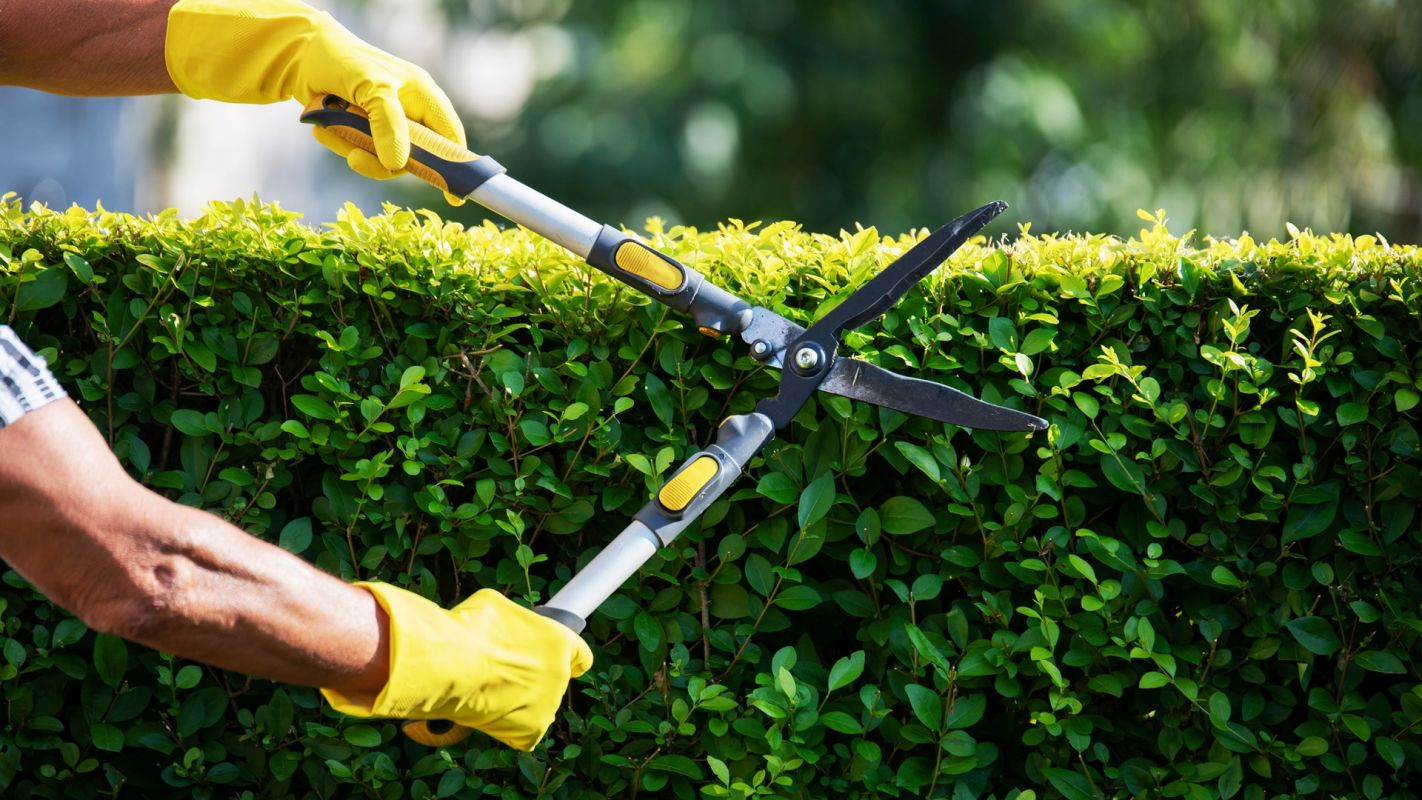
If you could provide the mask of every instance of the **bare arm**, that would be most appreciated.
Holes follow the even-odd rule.
[[[352,692],[376,692],[386,684],[389,660],[387,616],[370,593],[325,573],[286,551],[248,535],[212,515],[167,501],[130,479],[86,416],[67,398],[28,414],[0,434],[0,556],[54,601],[72,611],[92,627],[172,653],[247,674],[303,685],[329,687]]]
[[[0,0],[0,84],[18,85],[63,94],[89,96],[152,94],[176,91],[165,65],[164,50],[168,11],[176,0]]]

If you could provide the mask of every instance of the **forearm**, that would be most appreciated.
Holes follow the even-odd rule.
[[[137,583],[138,608],[122,597],[112,615],[99,611],[99,618],[120,620],[116,633],[152,647],[242,673],[297,684],[378,691],[385,682],[388,657],[382,635],[385,614],[369,593],[331,576],[286,551],[255,538],[212,515],[148,494],[107,536],[128,540],[144,555],[128,566]]]
[[[165,66],[164,49],[168,11],[176,0],[0,0],[0,83],[30,87],[56,93],[87,96],[150,94],[176,91]]]
[[[322,572],[288,552],[250,536],[214,516],[169,502],[128,479],[101,437],[75,405],[64,399],[35,412],[0,432],[0,518],[7,521],[0,539],[0,556],[47,595],[95,627],[169,652],[248,674],[299,684],[376,691],[385,683],[388,663],[385,614],[369,593]]]

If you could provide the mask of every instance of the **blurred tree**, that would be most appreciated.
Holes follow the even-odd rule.
[[[480,51],[482,96],[465,103],[474,146],[495,153],[521,179],[598,218],[637,224],[650,212],[702,226],[724,218],[795,219],[823,231],[869,223],[889,231],[935,224],[974,204],[1001,197],[1037,229],[1134,231],[1136,208],[1164,207],[1176,226],[1214,234],[1281,235],[1284,223],[1415,240],[1422,234],[1422,144],[1422,55],[1406,31],[1422,30],[1422,6],[1398,0],[1360,0],[1348,4],[1294,0],[1172,2],[1008,0],[987,9],[974,2],[739,0],[717,3],[647,0],[573,4],[567,0],[447,0],[438,7],[465,37],[453,44]],[[491,102],[501,79],[510,81],[512,103]],[[462,80],[457,68],[442,75],[446,85]]]

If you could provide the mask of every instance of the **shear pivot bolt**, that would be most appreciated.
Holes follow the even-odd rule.
[[[794,354],[794,361],[795,365],[799,370],[807,372],[817,368],[820,362],[820,355],[816,350],[809,347],[802,347]]]

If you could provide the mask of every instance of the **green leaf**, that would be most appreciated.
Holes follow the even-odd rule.
[[[97,633],[93,648],[93,661],[96,672],[104,683],[116,689],[121,683],[128,664],[128,656],[126,644],[122,639],[105,633]]]
[[[419,365],[414,365],[404,369],[398,385],[398,389],[402,390],[424,379],[426,375],[425,369]]]
[[[1353,661],[1367,671],[1389,674],[1406,674],[1406,667],[1404,663],[1399,657],[1388,651],[1374,650],[1358,653]]]
[[[907,460],[925,474],[932,481],[936,483],[940,481],[941,477],[940,467],[937,461],[928,450],[918,445],[904,441],[895,441],[894,446]]]
[[[1332,494],[1330,499],[1321,503],[1292,506],[1285,521],[1283,531],[1283,542],[1288,543],[1313,537],[1326,530],[1332,523],[1336,516],[1338,505],[1338,494]]]
[[[1416,407],[1422,399],[1422,394],[1409,388],[1400,388],[1394,394],[1394,399],[1396,410],[1400,413],[1404,413],[1409,411]]]
[[[720,782],[724,785],[728,785],[731,780],[730,772],[728,767],[724,761],[709,754],[706,759],[708,766]]]
[[[915,684],[909,684],[904,688],[915,717],[931,731],[939,731],[943,721],[943,702],[942,697],[931,689]]]
[[[328,402],[314,395],[298,394],[290,398],[292,405],[298,410],[310,417],[321,420],[334,421],[339,420],[339,415],[335,408]]]
[[[797,585],[788,588],[780,592],[775,599],[775,604],[779,607],[794,611],[806,610],[815,606],[821,602],[821,597],[818,592],[809,586]]]
[[[1139,466],[1132,459],[1117,455],[1102,455],[1100,463],[1101,471],[1114,486],[1123,491],[1133,494],[1144,494],[1146,482],[1144,474]]]
[[[177,729],[180,736],[187,737],[218,722],[227,706],[229,698],[225,690],[210,686],[190,694],[183,700],[179,709]]]
[[[770,472],[763,475],[758,482],[757,491],[762,495],[782,505],[792,505],[796,503],[799,496],[799,490],[786,474],[778,472]]]
[[[1151,671],[1143,674],[1139,681],[1139,688],[1144,689],[1152,689],[1164,687],[1170,684],[1170,678],[1163,673],[1156,671]]]
[[[1052,345],[1058,332],[1056,328],[1038,328],[1029,332],[1023,340],[1020,351],[1023,355],[1034,356],[1045,351]]]
[[[296,554],[304,553],[310,545],[313,537],[312,522],[309,517],[300,517],[289,522],[283,527],[278,540],[279,546],[283,549]]]
[[[835,499],[835,491],[834,474],[825,473],[813,480],[800,496],[797,519],[799,526],[802,530],[819,521],[828,513]]]
[[[1295,749],[1301,755],[1307,757],[1315,757],[1327,752],[1329,748],[1326,740],[1317,736],[1311,736],[1302,740]]]
[[[1368,416],[1368,408],[1365,404],[1354,402],[1342,403],[1338,408],[1336,413],[1338,422],[1340,426],[1348,426],[1360,423],[1366,420]]]
[[[877,558],[873,551],[866,548],[851,551],[849,558],[851,572],[856,579],[863,580],[872,574],[877,566]]]
[[[97,749],[112,752],[121,752],[125,741],[123,732],[117,726],[101,723],[94,723],[90,729],[90,735],[93,746]]]
[[[920,501],[906,496],[896,496],[885,502],[879,509],[879,517],[883,531],[892,534],[910,534],[932,526],[935,521],[934,517]]]
[[[1222,565],[1217,565],[1211,571],[1211,580],[1222,586],[1237,588],[1244,586],[1241,580],[1229,569]]]
[[[1214,692],[1207,703],[1212,720],[1221,727],[1229,722],[1232,711],[1232,706],[1228,696],[1223,692]]]
[[[36,273],[35,279],[20,284],[17,298],[13,310],[21,312],[42,310],[56,304],[65,297],[68,287],[68,275],[62,268],[45,268]]]
[[[61,648],[72,644],[81,639],[88,629],[82,621],[72,617],[66,617],[59,622],[52,635],[51,644],[52,648]]]
[[[62,255],[64,261],[81,283],[86,285],[92,283],[94,272],[92,266],[87,260],[75,253],[71,252],[66,252]]]
[[[633,625],[639,643],[642,649],[649,652],[656,652],[661,645],[664,631],[660,622],[645,611],[639,611],[634,618]]]
[[[1304,648],[1317,655],[1331,655],[1341,648],[1341,643],[1331,623],[1325,619],[1317,616],[1305,616],[1288,621],[1285,626],[1293,636]]]
[[[788,700],[792,699],[796,696],[797,686],[793,677],[789,671],[784,667],[780,667],[776,672],[776,683],[781,692]]]
[[[1375,747],[1380,756],[1395,770],[1400,770],[1406,762],[1405,750],[1393,739],[1386,737],[1378,737],[1374,742]]]
[[[944,727],[950,730],[956,729],[969,728],[977,724],[984,717],[986,710],[986,696],[981,694],[961,695],[955,698],[944,720]]]
[[[366,748],[378,747],[382,741],[381,733],[372,726],[356,724],[345,728],[342,735],[347,742],[357,747]]]
[[[191,436],[201,436],[209,433],[206,423],[205,415],[197,411],[186,409],[174,410],[170,418],[170,423],[183,434]]]
[[[935,667],[946,677],[951,671],[951,667],[944,656],[918,627],[910,623],[905,625],[905,631],[911,643],[920,656]]]
[[[1098,583],[1094,569],[1088,561],[1073,553],[1068,555],[1068,561],[1073,568],[1090,582],[1094,584]]]
[[[202,673],[201,668],[195,665],[185,665],[178,672],[175,678],[175,686],[179,689],[189,689],[194,687],[201,681]]]
[[[717,554],[720,559],[727,562],[734,561],[744,555],[747,546],[743,535],[736,533],[732,533],[723,537],[717,549]]]
[[[820,723],[831,730],[846,734],[860,734],[864,732],[864,728],[857,719],[842,711],[829,711],[820,716]]]
[[[839,658],[831,669],[828,678],[828,691],[832,692],[848,685],[859,678],[863,671],[865,662],[865,653],[862,649],[848,656]]]
[[[897,786],[906,790],[913,796],[917,796],[920,789],[932,780],[932,760],[919,756],[913,756],[903,761],[895,775],[895,782]]]
[[[698,765],[688,757],[679,755],[661,755],[652,759],[648,765],[649,769],[677,774],[696,780],[702,780],[704,775]]]
[[[1043,768],[1043,773],[1047,778],[1050,784],[1068,800],[1097,800],[1098,795],[1088,780],[1079,773],[1059,768]]]
[[[764,597],[769,595],[775,582],[773,569],[768,561],[758,553],[751,553],[744,563],[744,573],[749,586]]]

